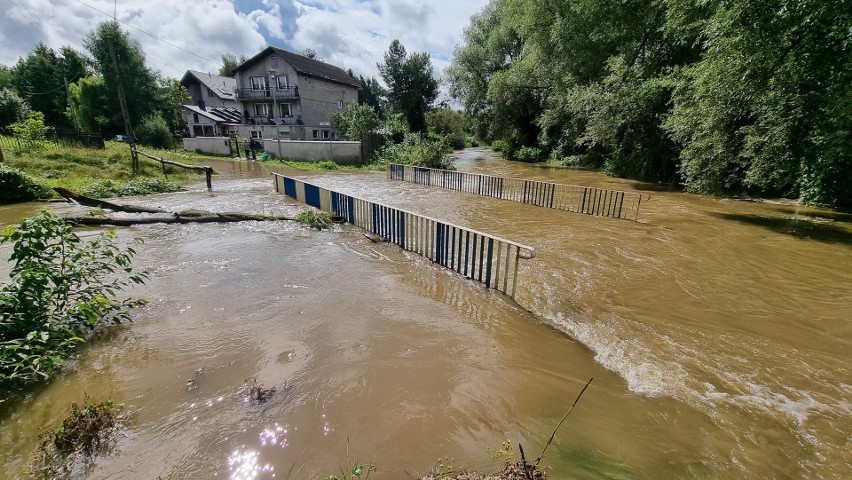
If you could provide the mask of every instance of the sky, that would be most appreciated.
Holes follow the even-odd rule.
[[[399,39],[409,52],[429,52],[437,76],[450,64],[454,48],[459,43],[470,16],[483,8],[489,0],[116,0],[0,0],[0,9],[6,13],[0,17],[0,62],[11,67],[41,41],[55,50],[67,44],[85,53],[84,38],[101,22],[110,20],[115,12],[122,27],[144,50],[149,66],[167,77],[179,78],[189,69],[215,73],[219,71],[222,53],[251,57],[270,44],[296,53],[312,47],[324,61],[366,76],[378,76],[377,64],[393,39]]]

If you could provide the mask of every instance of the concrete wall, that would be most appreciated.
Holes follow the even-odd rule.
[[[329,81],[314,77],[299,75],[302,120],[306,126],[320,128],[321,123],[331,122],[330,113],[340,111],[339,102],[344,104],[348,101],[357,101],[358,97],[357,87]],[[308,132],[309,139],[312,133]],[[329,129],[326,125],[324,128]]]
[[[194,151],[198,150],[204,153],[208,153],[222,155],[231,155],[230,142],[229,138],[219,137],[197,137],[193,138],[183,138],[184,150],[190,151]]]
[[[331,161],[342,163],[352,163],[361,161],[360,142],[340,141],[301,141],[264,139],[264,150],[280,159],[306,161],[310,162]]]

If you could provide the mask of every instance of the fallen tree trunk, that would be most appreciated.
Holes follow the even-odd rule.
[[[65,217],[66,221],[80,225],[99,226],[103,225],[124,226],[159,223],[227,223],[247,221],[280,221],[295,220],[290,217],[238,213],[234,212],[220,213],[192,209],[175,212],[161,209],[124,205],[84,196],[57,186],[54,190],[63,197],[74,203],[95,208],[101,208],[121,212],[132,213],[161,214],[148,216],[131,218],[116,218],[105,215],[99,216],[87,216]]]
[[[81,195],[61,187],[54,187],[54,191],[64,198],[74,203],[86,206],[130,213],[165,213],[170,214],[175,213],[162,209],[152,208],[118,204]]]
[[[118,218],[103,216],[66,217],[65,220],[78,225],[97,226],[109,225],[116,226],[126,226],[161,223],[175,223],[179,224],[192,223],[227,223],[247,221],[282,221],[295,220],[291,217],[258,215],[234,213],[218,213],[189,210],[176,212],[171,216],[155,216],[131,218]]]

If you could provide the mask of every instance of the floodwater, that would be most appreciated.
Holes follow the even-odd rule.
[[[521,264],[516,302],[392,245],[372,243],[351,225],[320,233],[290,222],[213,225],[153,225],[119,229],[120,239],[143,238],[136,264],[153,272],[147,284],[129,293],[150,300],[131,324],[112,329],[90,344],[73,368],[23,401],[0,412],[0,476],[22,477],[40,431],[55,427],[73,400],[113,398],[133,411],[132,422],[113,453],[79,475],[91,478],[318,478],[347,469],[354,461],[377,464],[376,478],[413,478],[450,457],[457,468],[489,469],[497,465],[488,452],[508,439],[534,459],[587,380],[595,379],[541,461],[555,478],[847,478],[852,470],[852,376],[848,367],[852,347],[852,215],[785,204],[718,199],[668,191],[656,185],[609,178],[599,174],[506,162],[480,150],[467,150],[456,163],[460,170],[645,192],[638,222],[591,217],[418,185],[387,181],[382,173],[287,172],[326,187],[476,229],[535,247],[539,255]],[[187,208],[292,215],[302,207],[273,192],[268,172],[258,164],[219,163],[212,194],[203,189],[131,200],[177,210]],[[247,404],[242,394],[244,382],[251,377],[278,390],[265,405]],[[41,206],[0,207],[0,223],[11,223]]]

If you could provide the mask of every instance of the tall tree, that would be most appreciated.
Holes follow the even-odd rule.
[[[0,87],[0,128],[5,128],[12,124],[23,120],[29,111],[29,107],[25,100],[20,97],[16,92],[8,88]]]
[[[220,67],[219,74],[223,76],[229,76],[240,64],[244,63],[247,59],[246,55],[241,55],[239,59],[233,54],[229,53],[226,53],[221,56],[222,66]]]
[[[114,118],[110,111],[111,105],[102,76],[89,76],[81,79],[69,86],[71,93],[71,109],[80,129],[91,132],[99,132],[112,131]]]
[[[66,84],[74,82],[88,73],[87,61],[80,53],[70,47],[62,47],[59,53],[48,47],[43,43],[39,43],[28,55],[18,61],[13,70],[13,76],[16,90],[29,104],[33,110],[43,112],[47,125],[68,127],[73,126],[65,113],[68,106]]]
[[[384,56],[384,62],[377,65],[381,76],[388,88],[387,98],[393,109],[405,115],[411,132],[426,132],[425,114],[438,95],[438,82],[433,76],[433,69],[428,53],[414,53],[409,56],[404,46],[397,40],[393,40]]]
[[[362,105],[367,105],[372,108],[377,115],[382,119],[384,115],[384,103],[383,99],[387,94],[375,77],[365,77],[361,74],[355,79],[359,82],[358,99],[358,103]]]
[[[178,80],[172,79],[166,79],[162,81],[162,91],[161,96],[162,100],[161,111],[161,116],[168,126],[170,133],[183,133],[187,128],[186,120],[184,119],[182,105],[191,98],[187,90]]]
[[[84,42],[92,57],[96,69],[103,79],[110,106],[110,121],[104,133],[110,135],[124,132],[124,127],[118,95],[120,82],[123,88],[129,113],[131,125],[136,126],[142,118],[153,113],[160,105],[159,90],[156,74],[145,65],[145,57],[137,42],[130,40],[129,35],[121,30],[115,22],[103,22],[87,36]]]

